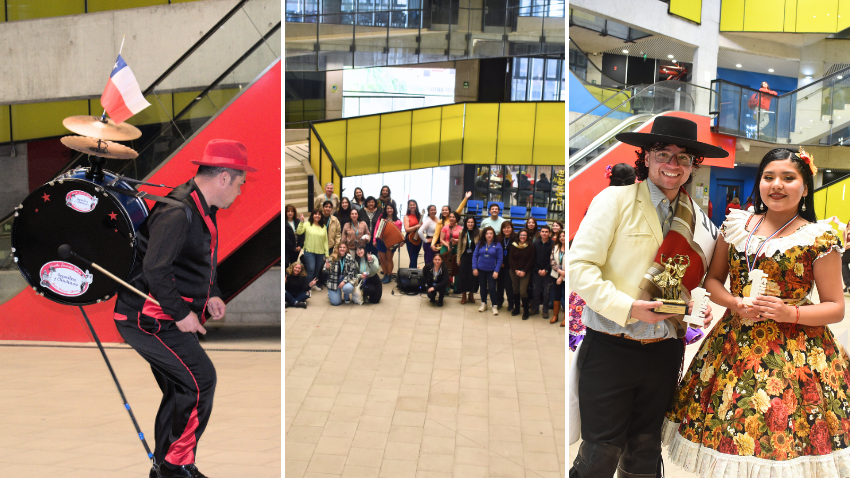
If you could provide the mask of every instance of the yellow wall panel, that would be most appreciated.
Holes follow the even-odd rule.
[[[839,5],[837,27],[837,31],[842,31],[850,27],[850,0],[839,0]]]
[[[785,0],[785,6],[784,29],[785,32],[796,32],[797,0]]]
[[[499,117],[499,104],[474,104],[466,104],[466,113],[464,125],[463,154],[463,163],[468,164],[493,164],[496,159],[496,145]]]
[[[815,213],[818,218],[824,218],[826,209],[827,189],[823,189],[815,192],[813,200],[815,207]]]
[[[0,108],[0,143],[10,142],[12,138],[11,139],[10,124],[10,107],[7,105],[2,105]]]
[[[822,215],[818,214],[818,219],[824,219],[832,216],[836,216],[844,223],[850,222],[850,179],[846,179],[842,181],[816,193],[815,194],[815,209],[818,209],[817,205],[818,194],[824,191],[826,192],[824,214]]]
[[[8,21],[12,21],[41,18],[55,17],[85,13],[85,0],[6,0],[6,4]]]
[[[173,97],[171,93],[161,93],[156,95],[152,94],[145,97],[151,105],[127,120],[126,122],[133,125],[145,125],[163,123],[169,122],[173,115]],[[104,111],[99,98],[90,100],[91,107],[90,108],[92,115],[100,115]]]
[[[209,118],[217,112],[214,104],[207,98],[203,98],[195,104],[181,119],[188,119]],[[182,92],[173,94],[174,107],[175,115],[180,113],[184,108],[194,101],[201,91],[191,91],[189,92]]]
[[[347,148],[347,157],[348,165],[346,175],[351,176],[379,173],[379,115],[367,117],[348,119]]]
[[[566,158],[565,152],[566,140],[565,128],[566,124],[566,103],[538,103],[537,108],[533,153],[533,165],[553,165],[564,166]]]
[[[79,115],[87,115],[89,111],[89,105],[87,100],[21,104],[11,106],[12,130],[13,141],[18,141],[55,136],[64,136],[73,134],[62,125],[62,120],[68,116]]]
[[[701,23],[701,18],[702,0],[670,0],[669,5],[669,13],[675,15],[679,16],[697,23]]]
[[[310,129],[310,165],[313,170],[314,174],[321,184],[319,173],[320,173],[320,166],[321,162],[320,153],[320,144],[314,132]],[[311,211],[313,204],[309,204],[308,207]],[[309,215],[305,214],[305,218]]]
[[[322,187],[329,182],[335,182],[334,180],[337,176],[334,170],[331,162],[329,158],[324,149],[320,150],[320,162],[321,166],[320,183]]]
[[[381,115],[380,131],[380,168],[382,172],[406,170],[412,169],[410,164],[411,152],[411,135],[412,111]]]
[[[439,166],[440,144],[440,121],[441,107],[434,107],[425,109],[417,110],[412,111],[411,154],[411,169],[416,169],[434,167]]]
[[[94,12],[134,8],[168,4],[168,0],[92,0],[88,0],[88,12]]]
[[[797,25],[796,32],[801,33],[833,33],[837,31],[838,11],[838,0],[798,0],[797,5]]]
[[[720,31],[743,31],[744,21],[744,10],[745,0],[723,0],[721,4],[721,8]]]
[[[514,102],[514,103],[505,103],[501,105],[499,122],[497,156],[496,164],[523,165],[532,165],[532,150],[534,137],[537,103]]]
[[[463,163],[462,156],[462,150],[464,130],[464,104],[442,106],[442,115],[440,143],[440,154],[439,165],[443,166],[459,164]]]
[[[747,0],[745,5],[744,16],[744,31],[755,32],[782,32],[784,28],[784,19],[785,13],[782,7],[782,3],[776,0]],[[792,2],[797,0],[788,0]]]
[[[346,141],[346,133],[347,121],[342,121],[318,123],[314,125],[331,156],[339,168],[343,175],[350,175],[346,173],[347,162]]]

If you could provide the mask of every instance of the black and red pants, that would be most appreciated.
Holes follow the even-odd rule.
[[[117,329],[124,340],[136,350],[150,365],[155,378],[163,394],[163,398],[156,417],[154,458],[158,464],[166,461],[173,465],[194,464],[197,444],[210,418],[216,382],[216,373],[213,364],[201,346],[195,334],[180,331],[174,321],[154,319],[143,315],[122,320],[116,315]]]

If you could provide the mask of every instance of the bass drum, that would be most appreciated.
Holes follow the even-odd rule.
[[[60,304],[79,306],[97,303],[111,298],[121,286],[105,274],[80,262],[73,257],[63,261],[58,254],[58,247],[66,243],[80,256],[99,265],[125,281],[135,266],[135,240],[137,231],[150,212],[142,199],[108,191],[102,186],[115,180],[117,176],[110,171],[103,171],[104,179],[99,182],[85,177],[90,168],[80,168],[60,176],[32,192],[16,210],[12,231],[11,243],[14,260],[28,284],[40,295]],[[133,190],[131,186],[120,180],[112,184],[113,188]]]

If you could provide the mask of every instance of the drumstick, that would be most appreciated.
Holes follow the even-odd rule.
[[[85,264],[93,267],[100,271],[115,281],[129,289],[131,291],[161,307],[160,303],[153,298],[143,293],[134,287],[108,271],[99,265],[84,258],[74,252],[69,244],[63,244],[58,249],[58,255],[63,259],[67,259],[72,256]]]

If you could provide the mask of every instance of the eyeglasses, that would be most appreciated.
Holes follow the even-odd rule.
[[[653,150],[655,155],[655,159],[658,163],[669,164],[674,157],[675,157],[677,163],[681,166],[688,167],[692,166],[696,158],[694,155],[683,153],[674,154],[665,150]]]

